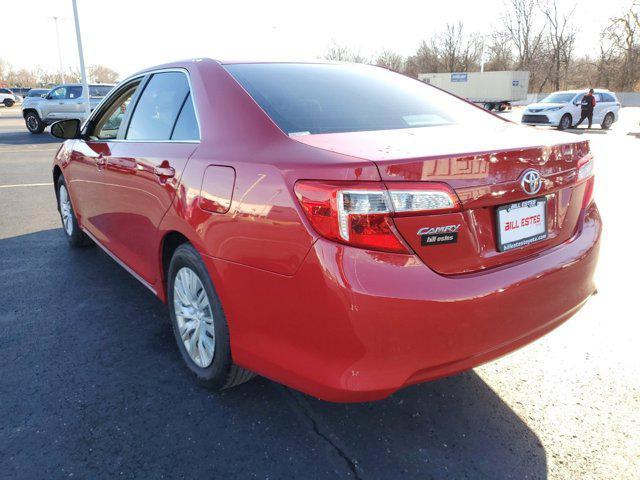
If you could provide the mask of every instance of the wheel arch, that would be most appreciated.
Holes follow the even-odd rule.
[[[59,179],[62,175],[62,170],[59,165],[55,164],[52,171],[53,182],[53,186],[56,197],[56,203],[58,206],[58,210],[59,208],[59,194],[58,190],[57,185]]]
[[[165,233],[160,243],[161,290],[161,294],[163,299],[166,301],[167,280],[168,281],[167,276],[171,259],[176,249],[182,244],[187,243],[193,244],[186,235],[176,230],[170,230]]]
[[[25,117],[30,113],[34,113],[41,117],[40,114],[36,108],[31,107],[29,108],[23,109],[22,114],[23,114],[23,118],[27,118]]]

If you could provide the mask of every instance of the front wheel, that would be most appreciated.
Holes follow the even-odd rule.
[[[25,124],[27,128],[31,133],[35,134],[39,134],[43,132],[46,126],[39,116],[36,112],[29,112],[25,117]]]
[[[610,112],[605,115],[602,125],[601,123],[601,127],[603,130],[607,130],[611,127],[614,122],[614,115]]]
[[[560,130],[565,130],[569,128],[571,128],[572,123],[572,119],[570,114],[564,114],[559,123],[558,128]]]
[[[60,214],[63,230],[71,247],[82,247],[91,245],[92,243],[90,239],[79,227],[71,201],[64,177],[62,175],[58,178],[57,185],[57,190],[58,210]]]
[[[170,262],[168,274],[167,299],[175,338],[182,358],[189,369],[201,383],[215,390],[219,390],[241,384],[253,378],[254,374],[236,365],[232,362],[228,328],[222,306],[201,257],[192,245],[185,243],[177,248]]]

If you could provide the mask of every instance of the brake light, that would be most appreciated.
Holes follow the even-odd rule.
[[[593,173],[594,165],[592,154],[587,154],[579,160],[577,165],[578,173],[577,182],[586,181],[582,204],[582,209],[587,208],[591,203],[593,199],[594,181]]]
[[[403,215],[424,212],[440,213],[459,209],[460,205],[455,193],[446,185],[430,183],[392,183],[386,186],[378,182],[332,182],[300,181],[295,186],[295,191],[306,215],[315,230],[324,237],[334,241],[358,247],[400,253],[410,253],[395,232],[392,219],[393,215]]]

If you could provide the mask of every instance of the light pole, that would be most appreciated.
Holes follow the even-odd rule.
[[[72,0],[76,33],[80,67],[81,78],[83,87],[83,92],[82,96],[84,101],[85,113],[85,120],[87,119],[90,113],[89,89],[86,74],[83,52],[78,12],[76,0]]]
[[[59,30],[58,21],[62,17],[54,16],[52,17],[48,17],[54,20],[56,33],[57,45],[59,61],[60,82],[64,84],[64,73],[62,59]]]

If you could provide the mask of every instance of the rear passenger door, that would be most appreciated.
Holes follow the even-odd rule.
[[[109,143],[102,170],[100,208],[101,213],[100,230],[108,244],[108,249],[146,281],[153,285],[160,275],[158,250],[159,246],[158,229],[159,224],[172,202],[179,184],[179,180],[188,160],[199,144],[200,134],[187,72],[182,70],[158,71],[148,75],[139,87],[118,130],[117,138]]]
[[[594,93],[594,97],[596,102],[596,104],[594,108],[593,121],[594,124],[599,124],[603,121],[605,113],[606,113],[607,105],[603,97],[600,93]]]

